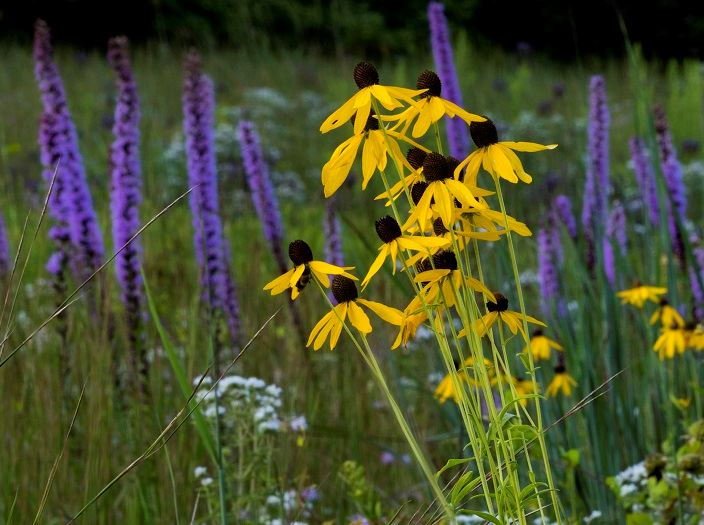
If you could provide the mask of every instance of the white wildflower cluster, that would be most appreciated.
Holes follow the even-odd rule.
[[[647,485],[648,473],[644,462],[640,462],[631,466],[630,466],[618,474],[613,478],[616,486],[617,486],[621,497],[625,497],[638,491],[642,488]]]
[[[593,510],[588,516],[584,517],[582,521],[586,524],[589,524],[597,520],[602,517],[602,512],[598,510]]]
[[[206,467],[202,466],[198,466],[194,468],[194,475],[199,482],[202,487],[207,487],[213,484],[214,480],[212,477],[208,476],[208,472]]]
[[[293,489],[280,493],[269,495],[266,500],[266,506],[262,513],[262,523],[266,525],[308,525],[307,521],[292,521],[292,517],[298,520],[310,518],[313,512],[315,503],[319,500],[319,494],[316,488],[312,486],[300,491]]]

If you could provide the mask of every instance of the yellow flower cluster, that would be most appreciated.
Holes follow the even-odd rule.
[[[638,284],[633,288],[617,292],[617,296],[621,299],[623,304],[630,304],[642,310],[648,301],[658,305],[656,309],[650,318],[650,325],[660,324],[660,334],[653,346],[653,351],[657,352],[660,360],[671,359],[678,355],[682,354],[688,349],[704,351],[704,325],[693,323],[686,323],[681,314],[663,297],[667,292],[666,288]]]
[[[361,153],[361,187],[364,191],[376,177],[383,183],[385,191],[376,196],[392,212],[376,220],[376,233],[381,241],[376,258],[371,263],[361,283],[362,291],[372,282],[388,259],[394,274],[399,266],[416,292],[403,311],[360,298],[349,268],[334,267],[313,259],[309,248],[304,257],[292,258],[294,268],[264,287],[273,294],[290,289],[293,300],[311,277],[325,287],[330,284],[324,273],[335,275],[331,289],[338,304],[317,323],[307,343],[317,350],[328,340],[331,350],[335,347],[347,320],[361,334],[370,333],[372,328],[361,305],[399,329],[392,348],[407,344],[423,323],[436,333],[447,329],[442,325],[452,318],[465,321],[456,335],[457,339],[490,336],[494,326],[521,337],[528,343],[527,322],[543,326],[542,322],[530,316],[508,309],[507,297],[489,290],[483,281],[476,243],[497,241],[509,232],[524,236],[532,235],[527,226],[505,212],[499,186],[500,181],[531,183],[532,178],[525,170],[516,152],[536,152],[557,147],[525,142],[500,141],[496,127],[490,119],[472,113],[441,97],[441,81],[433,71],[425,71],[419,76],[416,90],[381,84],[376,67],[364,61],[355,67],[353,75],[358,91],[322,123],[319,130],[324,134],[352,122],[352,134],[336,147],[322,169],[321,180],[325,196],[330,197],[344,185]],[[477,148],[461,160],[443,154],[437,125],[443,117],[463,119]],[[491,176],[502,211],[492,210],[488,199],[496,193],[478,186],[481,171]],[[538,358],[545,358],[545,344],[539,337],[529,350]],[[439,389],[438,397],[444,400],[454,397],[446,382]],[[527,391],[526,383],[504,373],[517,390]],[[548,342],[547,353],[550,348],[561,349],[555,342]],[[474,365],[463,359],[465,369]],[[426,136],[432,146],[423,143]]]

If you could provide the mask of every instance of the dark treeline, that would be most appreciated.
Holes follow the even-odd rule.
[[[85,48],[104,46],[108,37],[124,33],[137,43],[165,41],[177,46],[226,47],[244,48],[259,46],[285,49],[293,46],[337,54],[342,52],[373,57],[422,51],[427,47],[426,1],[318,0],[123,0],[116,2],[89,0],[2,0],[0,11],[0,38],[25,43],[31,39],[33,21],[38,17],[46,18],[52,28],[57,41]],[[472,41],[480,45],[497,45],[505,49],[525,52],[536,51],[565,61],[588,55],[614,56],[624,52],[624,36],[620,20],[624,21],[630,40],[641,43],[646,54],[655,57],[704,57],[704,3],[685,0],[543,0],[532,2],[521,0],[484,1],[479,0],[446,0],[446,12],[455,31],[465,30]]]

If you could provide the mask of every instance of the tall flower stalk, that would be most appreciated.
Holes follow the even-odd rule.
[[[538,258],[538,275],[542,297],[541,305],[544,315],[548,316],[551,310],[551,306],[555,305],[559,296],[559,284],[557,263],[559,258],[560,247],[555,245],[559,242],[559,237],[555,236],[556,230],[555,225],[550,221],[546,227],[539,230],[537,236]]]
[[[674,147],[665,111],[662,106],[656,106],[655,111],[655,127],[660,159],[660,165],[664,180],[667,193],[666,207],[670,237],[673,251],[680,262],[684,264],[685,258],[684,238],[682,228],[685,222],[687,201],[681,166]]]
[[[214,127],[215,123],[215,103],[213,82],[203,73],[200,57],[192,52],[187,58],[184,67],[183,103],[185,139],[189,186],[193,189],[189,195],[194,231],[194,248],[200,271],[201,286],[211,316],[222,316],[226,323],[232,340],[236,343],[239,337],[240,317],[235,285],[229,271],[229,252],[225,240],[218,200]]]
[[[643,140],[637,137],[633,137],[629,139],[629,147],[631,155],[631,164],[640,193],[641,201],[642,205],[648,210],[648,217],[652,226],[658,226],[660,218],[660,207],[658,199],[656,179],[655,174],[647,148]]]
[[[607,213],[608,196],[610,192],[609,169],[609,114],[605,80],[601,75],[596,75],[591,78],[590,87],[588,129],[588,144],[586,178],[583,195],[582,222],[586,244],[586,261],[588,269],[593,273],[596,263],[596,242],[603,235]]]
[[[558,195],[554,201],[554,207],[555,213],[560,222],[563,224],[568,234],[574,242],[577,238],[577,222],[574,215],[572,203],[569,197],[565,195]]]
[[[38,20],[35,25],[34,46],[35,76],[39,86],[43,110],[40,127],[40,147],[45,179],[51,180],[56,169],[57,173],[50,205],[50,213],[56,224],[49,234],[65,255],[54,257],[51,269],[57,269],[56,260],[66,260],[69,253],[75,276],[83,280],[101,265],[104,254],[103,241],[93,204],[78,143],[78,136],[68,108],[66,93],[57,67],[54,61],[49,27],[44,21]],[[69,251],[65,242],[69,240],[73,248]]]
[[[461,90],[454,60],[454,56],[447,19],[444,13],[444,5],[440,2],[429,2],[427,15],[429,20],[431,46],[436,69],[443,86],[444,95],[446,99],[460,106],[463,105]],[[469,153],[469,136],[466,124],[459,119],[445,118],[446,131],[450,155],[456,158],[463,158]]]
[[[107,58],[116,75],[117,97],[113,129],[113,141],[110,152],[111,185],[110,190],[112,221],[112,230],[114,249],[119,250],[125,246],[116,256],[115,263],[117,277],[121,290],[121,298],[125,308],[129,340],[131,345],[133,369],[145,376],[148,368],[145,352],[140,337],[141,323],[143,315],[143,286],[140,268],[142,252],[141,240],[137,238],[126,244],[138,231],[140,224],[140,207],[142,200],[141,167],[139,149],[140,135],[139,130],[140,106],[137,88],[130,62],[127,39],[123,37],[115,37],[108,42]]]

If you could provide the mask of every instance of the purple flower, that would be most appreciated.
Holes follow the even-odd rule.
[[[319,490],[313,485],[302,490],[300,494],[301,498],[304,502],[314,502],[320,499],[320,495]]]
[[[539,280],[542,297],[541,303],[544,314],[547,315],[550,311],[550,306],[558,299],[559,291],[558,270],[556,266],[555,249],[554,245],[555,238],[551,231],[555,228],[551,224],[546,228],[541,228],[538,233],[537,237],[538,255],[538,266]]]
[[[431,45],[436,69],[442,83],[444,98],[462,107],[462,97],[454,61],[447,20],[444,14],[444,5],[439,2],[430,2],[428,6],[428,16],[431,38]],[[466,124],[459,118],[446,118],[446,129],[450,155],[460,159],[465,157],[469,150],[469,138]]]
[[[262,151],[258,135],[253,122],[243,120],[238,125],[237,134],[240,144],[246,178],[251,194],[251,198],[263,229],[264,235],[270,246],[279,269],[283,274],[288,268],[288,264],[282,248],[283,236],[283,226],[277,198]]]
[[[239,334],[239,310],[234,282],[229,273],[229,249],[225,241],[219,209],[217,183],[214,127],[215,121],[214,110],[215,106],[213,82],[201,71],[201,62],[198,54],[192,53],[186,58],[183,95],[184,127],[189,185],[193,190],[189,195],[194,231],[194,247],[201,274],[201,283],[211,314],[223,314],[233,341],[237,341]]]
[[[704,289],[701,288],[704,283],[704,245],[698,245],[693,248],[693,255],[695,263],[689,267],[689,275],[694,303],[694,314],[697,321],[704,321]],[[698,244],[699,240],[694,236],[691,240],[692,244]]]
[[[380,461],[382,465],[389,465],[393,463],[394,463],[395,459],[396,459],[393,453],[392,453],[388,451],[385,451],[381,453],[380,457]]]
[[[606,212],[608,198],[610,193],[609,170],[609,127],[610,121],[605,80],[602,76],[596,75],[591,78],[590,89],[588,136],[588,171],[594,179],[597,198],[597,210],[603,217]]]
[[[572,209],[572,203],[569,197],[565,195],[558,195],[554,201],[554,209],[559,221],[563,224],[569,235],[575,241],[577,237],[577,224]]]
[[[603,254],[603,259],[604,271],[608,281],[614,287],[616,276],[615,259],[614,252],[611,240],[607,237],[605,237],[602,242]]]
[[[114,138],[110,152],[111,184],[110,192],[114,249],[119,250],[133,237],[140,227],[139,208],[142,201],[141,189],[142,185],[139,151],[139,130],[140,110],[139,99],[128,53],[128,41],[124,36],[109,40],[107,58],[117,76],[117,99],[114,122],[112,130]],[[121,298],[126,307],[131,340],[135,345],[137,341],[143,300],[140,267],[142,249],[140,239],[136,238],[117,254],[115,265],[117,276],[121,289]]]
[[[12,269],[12,263],[10,255],[10,251],[9,240],[5,221],[3,216],[0,213],[0,276],[4,276],[10,273]]]
[[[102,237],[94,210],[81,155],[79,150],[77,133],[68,109],[66,95],[58,69],[54,62],[49,29],[45,22],[38,20],[35,25],[34,50],[35,76],[39,86],[43,108],[39,139],[42,163],[44,167],[44,178],[50,181],[57,170],[54,194],[50,200],[51,214],[56,226],[50,233],[52,239],[59,244],[59,249],[66,251],[66,240],[75,247],[70,251],[75,272],[78,278],[85,278],[100,266],[104,253]]]
[[[627,246],[626,217],[625,213],[625,209],[619,201],[614,201],[612,209],[609,214],[607,225],[607,236],[611,239],[615,239],[618,244],[620,252],[623,256],[626,252]]]
[[[660,164],[666,188],[669,196],[666,207],[668,215],[668,226],[671,238],[673,252],[683,264],[685,255],[684,248],[683,233],[680,229],[680,225],[684,223],[686,212],[686,190],[683,182],[681,166],[678,160],[673,144],[665,111],[661,106],[656,106],[655,111],[655,128],[660,157]]]
[[[325,211],[323,225],[323,233],[325,238],[324,253],[325,261],[336,266],[344,266],[344,256],[342,246],[341,224],[336,212],[336,199],[333,197],[326,200]]]
[[[660,212],[655,175],[648,151],[642,139],[633,136],[629,141],[629,146],[631,154],[631,164],[640,192],[643,205],[648,207],[648,216],[651,224],[658,225]]]

